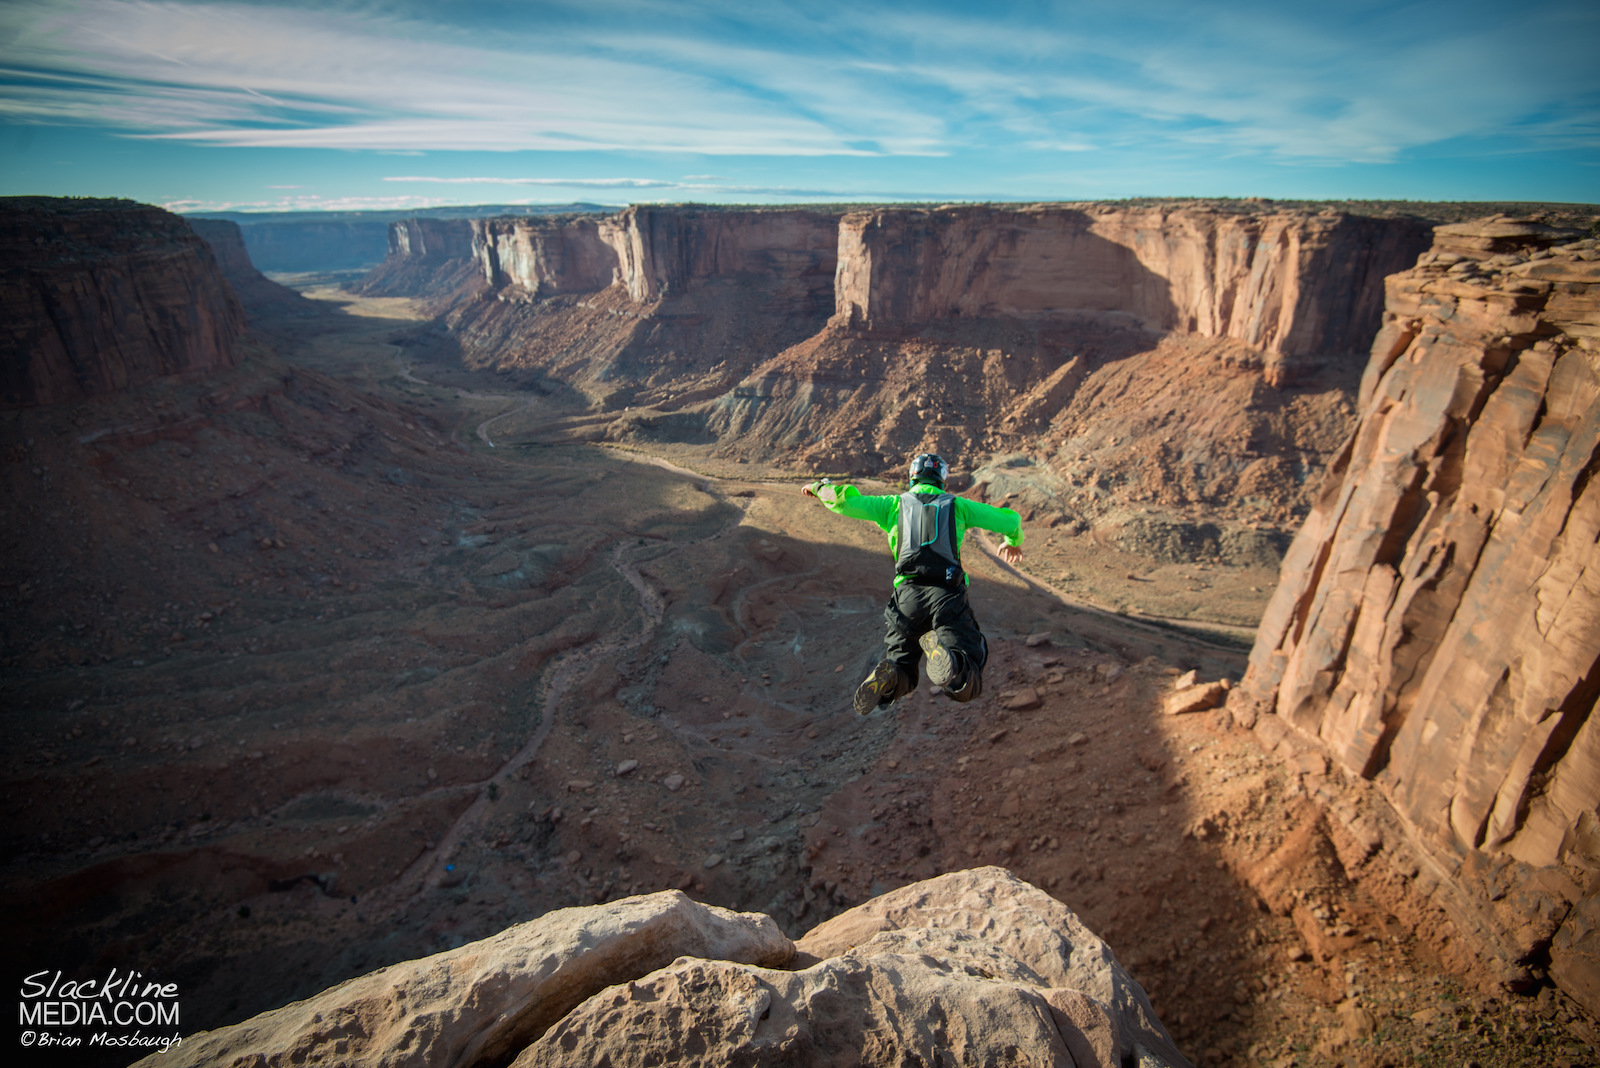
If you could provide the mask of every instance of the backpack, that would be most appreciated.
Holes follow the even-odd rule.
[[[954,513],[956,497],[948,492],[931,496],[908,491],[899,497],[898,544],[896,573],[919,585],[958,587],[964,585],[965,575],[960,562],[959,548],[954,539]]]

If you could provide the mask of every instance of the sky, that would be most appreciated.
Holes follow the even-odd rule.
[[[0,0],[0,195],[123,196],[183,211],[406,209],[451,204],[706,202],[1066,201],[1150,196],[1600,202],[1600,4],[1590,0],[1422,0],[1019,2],[528,0],[425,2],[418,0]]]

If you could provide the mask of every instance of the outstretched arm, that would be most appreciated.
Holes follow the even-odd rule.
[[[1005,544],[997,553],[1006,564],[1016,565],[1022,558],[1023,533],[1020,516],[1011,508],[994,506],[964,498],[958,498],[958,507],[962,510],[963,519],[967,526],[990,531],[1004,536]]]
[[[894,496],[864,496],[853,484],[837,483],[825,478],[814,481],[803,488],[805,494],[815,497],[832,512],[847,518],[860,519],[873,522],[886,531],[892,526],[898,513],[898,498]]]

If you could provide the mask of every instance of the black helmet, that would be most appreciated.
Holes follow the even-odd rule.
[[[930,453],[922,453],[913,458],[910,464],[909,479],[913,485],[919,482],[932,482],[943,488],[948,476],[949,466],[939,455]]]

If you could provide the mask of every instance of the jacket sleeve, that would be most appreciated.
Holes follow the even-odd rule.
[[[831,484],[822,487],[818,492],[819,498],[829,510],[844,517],[869,521],[874,523],[884,530],[889,530],[898,516],[898,498],[892,497],[862,495],[853,484]]]
[[[958,504],[963,514],[961,518],[968,528],[977,528],[1004,535],[1007,545],[1019,548],[1024,540],[1020,514],[1009,508],[995,506],[965,498],[958,498]]]

